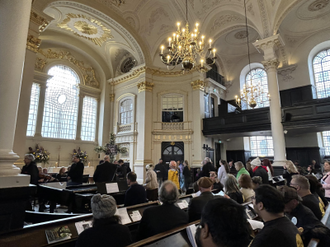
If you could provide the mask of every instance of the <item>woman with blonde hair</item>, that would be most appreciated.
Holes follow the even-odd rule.
[[[296,167],[292,161],[291,160],[287,160],[283,166],[284,169],[283,174],[283,178],[285,178],[287,182],[287,185],[290,185],[291,180],[293,175],[298,175],[299,173]]]
[[[243,201],[246,202],[251,202],[253,197],[255,196],[255,193],[252,187],[252,180],[250,176],[246,174],[242,174],[239,178],[238,181],[239,185],[241,188],[240,190],[243,196]]]
[[[238,203],[243,203],[243,198],[242,194],[239,189],[237,185],[237,181],[235,177],[231,174],[228,174],[227,177],[225,184],[225,189],[226,193],[230,198],[234,200]]]
[[[146,184],[145,188],[146,188],[147,199],[150,201],[157,201],[158,199],[158,188],[157,175],[155,171],[154,172],[154,167],[152,164],[148,164],[146,167],[146,181],[145,179]]]
[[[170,163],[169,168],[170,168],[168,172],[168,180],[172,181],[177,187],[179,191],[180,190],[179,177],[179,173],[177,168],[177,164],[174,160],[170,161]]]

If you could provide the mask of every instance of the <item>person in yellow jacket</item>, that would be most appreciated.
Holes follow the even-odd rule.
[[[172,181],[177,187],[179,191],[180,189],[179,178],[179,174],[176,162],[174,161],[170,161],[170,165],[169,166],[170,168],[168,172],[168,180]]]

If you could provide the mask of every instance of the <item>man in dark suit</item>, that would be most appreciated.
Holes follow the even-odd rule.
[[[127,183],[130,187],[128,189],[125,194],[125,198],[124,205],[125,207],[143,203],[147,202],[146,198],[146,193],[145,188],[141,185],[137,183],[136,178],[137,180],[137,175],[133,172],[131,172],[127,174]]]
[[[166,179],[167,173],[168,175],[168,170],[166,170],[165,165],[164,167],[163,160],[161,159],[159,159],[159,163],[155,166],[154,172],[155,171],[157,175],[157,181],[160,187],[161,185]]]
[[[110,182],[115,180],[115,175],[117,168],[118,167],[114,164],[111,164],[109,155],[105,155],[104,158],[104,162],[99,164],[96,168],[95,173],[94,171],[93,179],[95,183]]]
[[[67,184],[68,186],[73,185],[78,185],[82,184],[83,175],[84,167],[83,163],[80,160],[80,159],[78,155],[74,155],[76,156],[73,156],[73,162],[74,162],[71,166],[70,170],[68,173],[68,182]]]
[[[178,207],[173,204],[178,201],[179,196],[179,192],[175,184],[171,181],[165,181],[160,188],[159,197],[160,200],[163,204],[159,206],[150,207],[145,210],[139,226],[137,237],[140,240],[172,229],[188,223],[188,217],[186,213]]]
[[[34,184],[36,185],[38,184],[39,172],[37,167],[34,161],[34,155],[32,154],[26,154],[24,160],[25,165],[22,168],[21,174],[31,175],[30,176],[30,184]]]
[[[202,211],[207,202],[215,198],[219,197],[221,196],[214,196],[212,192],[211,192],[213,184],[213,183],[211,179],[206,177],[201,177],[197,182],[198,187],[201,192],[200,196],[194,198],[190,200],[189,206],[188,209],[189,222],[196,221],[194,220],[199,220],[201,217]]]

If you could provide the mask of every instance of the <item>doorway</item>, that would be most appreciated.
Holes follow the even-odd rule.
[[[184,143],[182,142],[162,142],[162,159],[164,163],[169,162],[172,160],[176,161],[180,160],[182,162],[184,159]]]

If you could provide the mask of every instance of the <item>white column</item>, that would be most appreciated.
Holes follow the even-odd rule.
[[[286,152],[285,139],[283,130],[281,109],[280,98],[278,83],[277,72],[277,68],[279,64],[275,51],[278,46],[284,45],[283,41],[279,35],[275,35],[262,40],[260,40],[254,43],[254,45],[259,51],[259,53],[261,49],[264,53],[264,57],[265,61],[262,62],[267,72],[268,83],[268,87],[270,95],[270,110],[271,126],[272,134],[274,149],[274,166],[281,166],[285,163],[286,159]]]
[[[0,45],[0,90],[1,94],[0,101],[0,114],[2,119],[0,123],[0,175],[7,176],[17,175],[20,171],[19,169],[14,167],[13,164],[19,157],[13,151],[14,139],[20,94],[23,67],[25,58],[27,38],[31,7],[31,0],[27,0],[23,1],[19,0],[1,0],[0,3]],[[29,182],[29,176],[24,176],[23,181],[17,179],[14,186],[21,186],[26,185],[26,177]],[[7,178],[0,178],[0,187],[5,187],[7,183]]]
[[[193,112],[192,116],[193,128],[193,132],[191,149],[192,155],[192,164],[191,162],[192,167],[201,167],[201,161],[205,158],[205,154],[202,148],[205,138],[202,133],[203,127],[203,120],[201,120],[205,117],[204,102],[204,90],[205,84],[204,80],[199,78],[200,79],[195,80],[191,82],[192,90],[192,112]],[[197,73],[197,78],[200,77]]]
[[[76,140],[81,141],[81,130],[82,114],[83,102],[85,95],[84,93],[80,92],[79,94],[79,98],[78,115],[77,131],[76,134]]]

